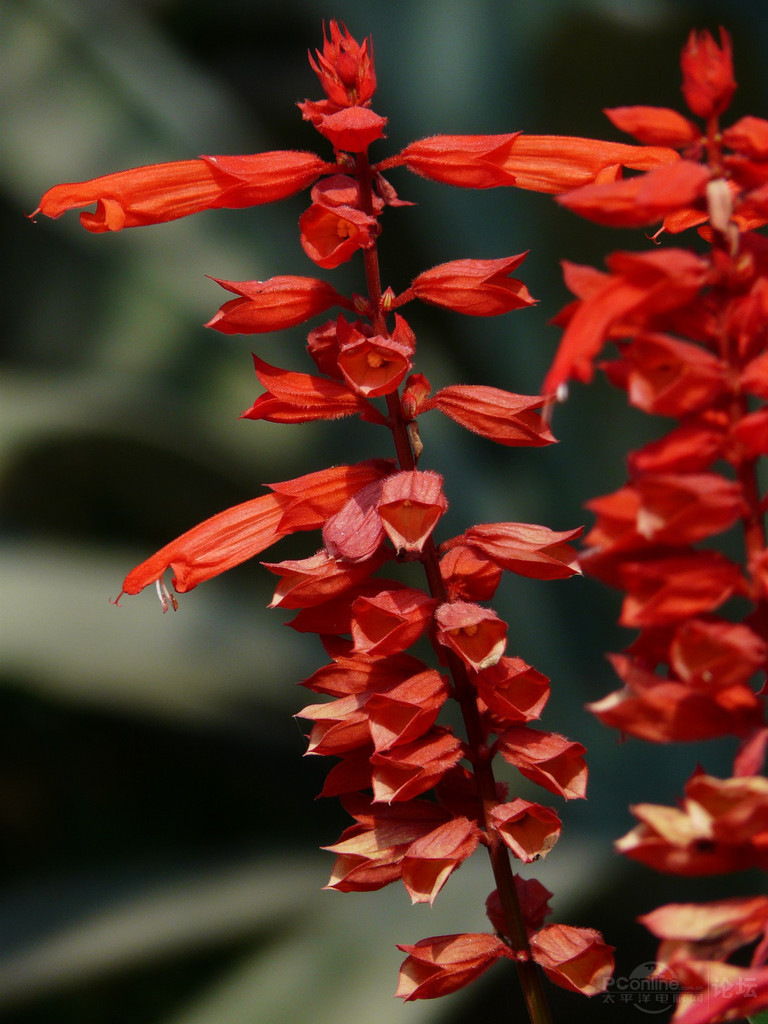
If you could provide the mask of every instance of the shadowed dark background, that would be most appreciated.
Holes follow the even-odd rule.
[[[260,338],[224,337],[201,326],[227,297],[205,274],[235,281],[316,272],[298,244],[297,222],[307,196],[247,211],[215,211],[159,227],[98,236],[83,232],[74,213],[56,222],[25,220],[47,187],[137,165],[208,154],[325,147],[293,104],[321,94],[305,54],[322,43],[322,20],[337,17],[358,38],[373,34],[379,85],[374,108],[390,120],[374,159],[429,134],[526,132],[619,138],[600,109],[636,103],[681,107],[677,56],[690,28],[725,25],[733,35],[739,89],[731,117],[767,112],[766,10],[760,3],[567,0],[497,4],[491,0],[206,2],[189,0],[5,0],[0,11],[0,214],[4,243],[4,320],[0,344],[0,1020],[6,1024],[377,1024],[519,1019],[517,983],[503,967],[452,999],[405,1006],[392,998],[401,956],[394,944],[442,933],[485,929],[482,904],[492,884],[484,857],[472,858],[429,908],[412,908],[402,887],[350,896],[321,892],[333,860],[317,847],[334,842],[347,821],[335,803],[314,801],[328,764],[303,756],[302,728],[290,717],[309,700],[294,684],[327,660],[316,640],[281,626],[287,616],[266,610],[274,579],[256,564],[247,564],[183,597],[178,614],[163,616],[152,592],[111,605],[127,569],[204,517],[261,492],[260,486],[339,462],[390,454],[376,429],[347,421],[290,427],[237,420],[258,394],[249,351],[278,365],[307,370],[302,328]],[[669,880],[615,858],[610,843],[632,826],[628,803],[674,801],[698,760],[711,772],[726,771],[733,743],[663,749],[632,741],[622,745],[582,708],[616,686],[603,654],[629,641],[615,625],[620,597],[587,580],[548,584],[511,578],[493,603],[510,622],[510,649],[551,677],[554,691],[542,724],[589,746],[590,800],[563,807],[564,835],[546,863],[528,870],[555,891],[554,919],[599,928],[617,948],[619,978],[653,960],[654,941],[633,919],[661,902],[757,891],[755,878]],[[561,258],[599,264],[610,249],[647,247],[643,233],[612,232],[577,221],[545,196],[509,190],[459,191],[396,171],[390,180],[413,207],[387,212],[381,246],[385,282],[401,291],[421,269],[457,257],[492,258],[532,250],[520,272],[540,305],[490,322],[409,306],[419,341],[418,367],[434,384],[487,383],[522,393],[537,393],[559,336],[549,321],[568,299],[557,264]],[[445,537],[476,521],[515,520],[564,529],[586,522],[583,501],[623,483],[625,453],[664,428],[628,410],[600,380],[556,411],[557,446],[537,451],[497,448],[450,423],[425,420],[423,466],[444,472],[450,505]],[[632,1022],[639,1005],[551,991],[557,1021]],[[362,289],[357,261],[327,275],[339,289]],[[314,537],[278,548],[274,558],[311,554]]]

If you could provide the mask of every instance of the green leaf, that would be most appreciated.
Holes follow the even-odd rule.
[[[749,1024],[768,1024],[768,1010],[764,1010],[755,1016],[748,1017]]]

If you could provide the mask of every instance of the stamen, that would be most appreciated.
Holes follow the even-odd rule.
[[[168,612],[169,604],[173,611],[178,611],[178,602],[175,596],[168,589],[162,580],[158,579],[155,584],[157,593],[161,604],[163,613]]]

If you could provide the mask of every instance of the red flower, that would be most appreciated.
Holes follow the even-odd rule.
[[[484,669],[472,676],[472,680],[478,692],[479,697],[489,710],[499,716],[504,722],[525,722],[539,717],[549,696],[550,689],[548,678],[517,657],[502,657],[496,665]]]
[[[687,104],[695,115],[706,119],[723,113],[729,105],[737,86],[733,76],[732,52],[730,38],[721,27],[719,47],[708,31],[699,32],[692,30],[682,52],[681,63],[683,78],[682,90]]]
[[[265,333],[297,325],[335,305],[351,308],[350,302],[328,283],[314,278],[293,276],[278,276],[265,281],[233,282],[212,278],[221,286],[240,297],[226,303],[206,325],[226,334]]]
[[[630,808],[641,823],[615,843],[616,849],[627,856],[667,873],[697,876],[768,866],[768,780],[760,776],[721,780],[697,773],[686,785],[685,798],[680,809],[650,804],[639,804]]]
[[[680,159],[673,150],[661,147],[638,146],[563,136],[540,136],[513,133],[505,135],[477,136],[436,136],[409,144],[400,154],[379,164],[381,169],[404,164],[413,171],[430,179],[461,187],[478,188],[509,186],[549,193],[559,193],[599,180],[612,180],[620,175],[622,166],[642,170]]]
[[[495,260],[482,260],[462,259],[439,265],[418,275],[409,289],[420,300],[469,315],[480,316],[494,316],[531,305],[535,302],[522,282],[508,276],[510,272],[521,264],[527,254],[523,253],[517,256]]]
[[[373,61],[372,45],[368,37],[359,45],[344,26],[331,19],[329,26],[330,39],[324,35],[323,51],[316,50],[316,59],[310,55],[309,62],[330,102],[339,107],[344,107],[367,103],[372,97],[376,88],[376,79]]]
[[[287,151],[277,151],[246,156],[205,156],[198,159],[139,167],[78,183],[56,185],[45,193],[32,217],[39,213],[54,218],[73,208],[97,204],[96,213],[81,213],[82,226],[93,232],[117,231],[125,228],[166,222],[205,210],[217,208],[242,208],[280,200],[309,186],[332,167],[313,154]]]
[[[126,575],[121,593],[134,596],[150,583],[157,583],[168,568],[174,571],[173,585],[179,593],[187,592],[199,584],[253,557],[286,535],[295,531],[319,528],[330,513],[342,507],[350,493],[386,472],[388,464],[373,461],[352,466],[339,466],[270,486],[273,492],[223,511],[191,529],[161,549]]]
[[[706,188],[711,176],[708,168],[702,164],[684,160],[671,165],[659,167],[643,175],[608,183],[599,183],[587,185],[559,197],[558,201],[568,209],[596,223],[618,227],[638,227],[660,222],[668,215],[692,206],[706,196]]]

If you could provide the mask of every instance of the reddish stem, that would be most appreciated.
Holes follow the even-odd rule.
[[[491,810],[498,805],[497,786],[487,745],[485,732],[477,706],[476,692],[461,659],[432,639],[437,656],[446,662],[454,683],[454,694],[462,713],[477,792],[482,809],[483,827],[488,839],[488,852],[510,943],[519,957],[516,963],[531,1024],[551,1024],[551,1017],[539,969],[532,958],[526,927],[516,888],[508,850],[492,823]],[[416,464],[399,395],[396,391],[386,396],[390,428],[393,435],[399,467],[403,470],[415,470]],[[377,248],[375,244],[363,252],[372,326],[377,334],[387,334],[385,313],[382,309],[382,292]],[[437,602],[444,603],[447,597],[434,540],[430,537],[425,544],[421,555],[430,594]],[[359,154],[355,160],[361,206],[364,212],[373,216],[372,170],[365,154]]]

